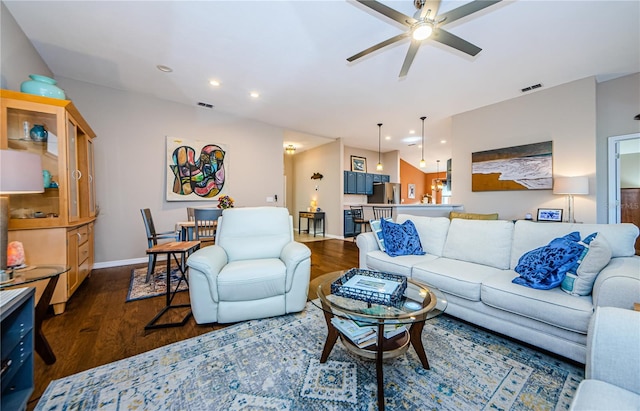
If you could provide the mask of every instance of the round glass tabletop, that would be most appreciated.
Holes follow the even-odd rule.
[[[0,290],[3,289],[16,286],[20,286],[42,280],[51,278],[64,273],[70,270],[70,267],[51,265],[34,265],[32,266],[28,266],[22,269],[14,269],[12,272],[12,278],[3,279],[3,280],[0,284]]]

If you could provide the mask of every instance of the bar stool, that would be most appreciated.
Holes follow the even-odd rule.
[[[368,221],[364,219],[364,212],[362,206],[350,206],[352,219],[353,223],[360,225],[360,232],[367,232]],[[354,240],[355,242],[355,235]]]
[[[392,216],[392,212],[393,208],[391,207],[375,207],[374,205],[373,210],[374,217],[377,221],[383,218],[391,218]]]

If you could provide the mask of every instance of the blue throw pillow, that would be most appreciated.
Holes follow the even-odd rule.
[[[526,253],[520,258],[515,270],[520,276],[511,281],[514,283],[538,289],[550,289],[559,286],[562,282],[568,270],[574,266],[585,247],[579,243],[580,239],[579,232],[573,232],[565,236],[554,239],[547,245],[533,250]]]
[[[397,224],[381,218],[382,234],[387,254],[393,257],[404,255],[422,255],[427,254],[423,251],[417,231],[412,221],[408,220],[401,224]]]

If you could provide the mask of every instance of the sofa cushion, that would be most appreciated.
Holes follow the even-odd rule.
[[[606,239],[601,235],[595,232],[595,236],[589,236],[583,240],[585,247],[578,260],[569,270],[561,284],[561,289],[566,292],[573,295],[586,295],[591,294],[594,283],[598,274],[609,262],[611,258],[611,249]]]
[[[447,236],[450,224],[450,220],[445,217],[435,217],[417,216],[402,214],[396,216],[396,222],[401,224],[408,220],[412,221],[420,238],[420,241],[423,249],[426,253],[437,256],[442,256],[444,246]]]
[[[452,294],[473,301],[480,301],[481,294],[480,289],[482,282],[494,275],[499,274],[502,270],[487,266],[463,261],[445,258],[438,258],[433,260],[420,262],[414,266],[411,275],[414,280],[425,284],[433,286],[447,293]]]
[[[385,251],[386,250],[384,244],[384,238],[382,233],[381,220],[370,220],[369,222],[372,231],[375,235],[375,237],[378,243],[378,245],[381,251]],[[388,218],[384,220],[390,221],[393,222],[392,218]]]
[[[502,269],[509,269],[511,244],[514,225],[512,222],[499,220],[495,221],[456,219],[451,221],[443,252],[443,257],[481,264]]]
[[[571,404],[569,411],[607,411],[616,410],[620,411],[624,410],[637,411],[640,403],[640,395],[603,381],[587,379],[582,381],[579,385]]]
[[[512,281],[516,284],[534,288],[547,290],[559,286],[570,268],[574,265],[585,248],[580,242],[580,237],[578,232],[574,232],[562,237],[553,240],[547,245],[530,251],[526,253],[521,257],[514,270],[521,275]]]
[[[590,296],[583,296],[570,298],[559,287],[549,290],[542,290],[521,286],[511,282],[518,275],[514,271],[506,270],[499,274],[486,278],[481,287],[481,301],[487,305],[536,320],[571,331],[586,335],[590,318],[593,312],[592,300]]]
[[[412,221],[406,221],[402,224],[398,224],[382,219],[381,222],[382,232],[385,248],[385,252],[391,256],[414,255],[424,255],[425,253],[422,248],[418,234]]]
[[[245,260],[230,262],[219,272],[217,279],[218,294],[220,301],[245,301],[262,299],[285,294],[286,267],[282,261],[278,259],[258,259],[256,260]]]
[[[366,267],[370,269],[384,272],[402,275],[408,278],[412,278],[412,268],[413,266],[422,262],[433,260],[439,258],[428,254],[422,255],[412,255],[392,257],[382,251],[376,250],[374,251],[370,251],[366,256]]]

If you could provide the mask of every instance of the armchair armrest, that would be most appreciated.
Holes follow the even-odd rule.
[[[282,260],[286,267],[286,290],[290,290],[293,282],[293,278],[299,264],[304,261],[310,258],[311,252],[309,248],[304,244],[292,241],[283,248],[279,258]]]
[[[598,307],[592,318],[589,329],[587,344],[586,378],[600,380],[636,393],[640,395],[640,312],[613,307]]]
[[[199,249],[188,257],[187,264],[189,269],[190,286],[198,286],[198,282],[202,285],[203,280],[206,281],[207,286],[211,291],[212,297],[214,301],[219,301],[217,290],[217,277],[221,270],[228,262],[227,254],[222,247],[216,245],[212,245]]]

